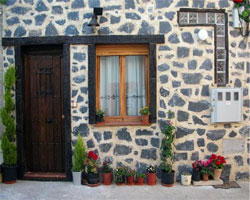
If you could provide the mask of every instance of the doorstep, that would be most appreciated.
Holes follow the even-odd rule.
[[[223,180],[219,179],[221,180],[215,180],[201,181],[193,181],[193,185],[196,186],[207,186],[218,185],[222,185],[223,184]]]
[[[58,173],[48,172],[50,173],[46,172],[26,172],[24,175],[24,179],[53,179],[51,180],[60,179],[66,179],[66,173]]]

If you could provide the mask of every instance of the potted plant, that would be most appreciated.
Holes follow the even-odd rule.
[[[128,168],[126,168],[125,171],[125,176],[127,181],[127,185],[134,185],[135,184],[134,179],[135,174],[135,170],[132,170]]]
[[[136,185],[144,185],[145,174],[143,173],[136,173]]]
[[[98,159],[98,155],[93,151],[89,151],[87,155],[86,163],[85,168],[86,175],[87,181],[90,186],[97,185],[100,183],[99,177],[99,173],[98,166],[99,168]]]
[[[112,183],[112,168],[110,166],[110,161],[105,161],[103,162],[102,173],[103,171],[102,175],[103,179],[103,184],[106,185],[111,185]]]
[[[96,111],[96,122],[102,122],[105,120],[103,119],[104,117],[105,112],[99,109],[99,110]]]
[[[125,178],[126,176],[127,185],[134,185],[134,182],[135,170],[132,170],[128,168],[125,168],[124,172]]]
[[[147,174],[147,185],[153,186],[151,185],[156,185],[156,180],[157,182],[156,175],[156,167],[155,167],[151,165],[146,168]]]
[[[213,176],[213,170],[211,162],[211,160],[207,160],[206,162],[202,162],[202,167],[201,172],[203,179],[203,181],[207,181],[209,180],[209,176]]]
[[[250,13],[250,4],[249,0],[233,0],[235,4],[233,11],[234,15],[234,22],[235,26],[240,28],[242,36],[247,36],[249,35],[249,31]],[[245,30],[242,29],[245,27]],[[240,25],[240,26],[238,25],[239,23]],[[239,19],[240,17],[240,21]]]
[[[192,180],[195,181],[200,181],[201,173],[202,166],[202,162],[203,161],[199,160],[192,163],[193,170],[192,173]]]
[[[214,172],[213,176],[214,180],[219,180],[222,172],[223,167],[224,169],[224,164],[226,164],[226,161],[224,157],[219,155],[220,156],[216,156],[215,154],[212,154],[210,158],[211,162],[212,162],[212,166],[214,170]]]
[[[148,107],[146,106],[142,108],[141,108],[139,112],[141,115],[141,122],[144,124],[148,124],[149,120],[149,115],[151,114]]]
[[[191,182],[192,176],[190,172],[183,172],[181,175],[181,184],[187,186],[191,184]]]
[[[14,86],[16,78],[15,75],[15,68],[14,66],[10,66],[5,73],[4,78],[4,106],[0,111],[0,117],[3,125],[5,129],[4,129],[1,142],[1,146],[3,154],[3,162],[2,166],[3,178],[4,183],[11,184],[11,183],[15,183],[17,178],[17,162],[16,137],[16,131],[15,120],[12,115],[12,113],[15,109],[15,105],[11,95],[12,90]]]
[[[167,125],[166,126],[162,131],[162,132],[164,135],[164,136],[161,143],[161,158],[162,162],[160,165],[160,167],[162,171],[162,178],[161,182],[163,186],[165,186],[169,187],[173,186],[174,182],[175,171],[173,169],[173,157],[174,159],[173,147],[174,139],[175,127],[173,126],[173,122],[170,120],[169,120]],[[174,117],[174,113],[170,111],[168,113],[168,119],[172,119]]]
[[[78,136],[76,144],[74,151],[73,164],[72,171],[73,177],[73,181],[74,185],[81,185],[81,176],[83,168],[84,162],[85,164],[86,156],[85,147],[83,143],[83,141],[79,133]]]
[[[121,167],[118,167],[115,171],[114,176],[115,174],[115,181],[118,186],[126,184],[125,183],[125,168]]]

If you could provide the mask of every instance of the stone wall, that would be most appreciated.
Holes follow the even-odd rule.
[[[249,49],[250,43],[241,36],[238,30],[232,28],[232,11],[233,3],[229,0],[210,1],[196,0],[192,1],[184,0],[175,1],[171,0],[126,0],[122,1],[112,0],[40,0],[36,1],[30,0],[19,1],[15,0],[7,0],[7,5],[4,12],[4,28],[3,33],[4,37],[54,36],[59,35],[122,35],[165,34],[165,44],[157,45],[157,122],[149,127],[143,126],[105,127],[99,128],[88,124],[88,45],[71,45],[71,83],[72,101],[77,103],[75,107],[71,109],[72,119],[72,144],[74,145],[77,133],[80,131],[89,150],[94,150],[98,152],[102,160],[108,158],[114,162],[112,166],[123,165],[142,170],[149,164],[160,164],[160,153],[159,149],[162,136],[161,129],[166,121],[166,112],[170,109],[175,112],[175,123],[177,130],[175,143],[176,147],[175,162],[174,168],[179,172],[191,166],[192,161],[207,158],[211,153],[222,154],[226,157],[227,163],[223,175],[225,179],[237,180],[249,178],[249,161],[250,145],[248,140],[250,131],[249,122],[249,110],[250,54]],[[210,89],[216,87],[214,81],[214,27],[202,27],[208,30],[209,36],[207,42],[200,42],[197,37],[197,32],[201,27],[179,27],[177,20],[177,11],[181,8],[194,8],[225,9],[229,16],[228,32],[229,46],[229,82],[226,87],[242,87],[244,92],[243,105],[244,121],[240,123],[210,124]],[[87,24],[90,20],[93,7],[104,7],[103,16],[100,17],[100,27],[95,34]],[[7,48],[4,52],[4,67],[9,62],[13,62],[11,48]],[[154,5],[153,14],[148,14],[147,5]]]

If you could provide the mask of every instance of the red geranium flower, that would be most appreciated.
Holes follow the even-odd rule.
[[[242,0],[233,0],[234,3],[242,3],[244,1]]]
[[[219,161],[218,159],[215,163],[216,165],[220,165],[221,163],[220,159]]]
[[[214,160],[218,158],[217,157],[215,154],[212,154],[210,158],[210,159]]]

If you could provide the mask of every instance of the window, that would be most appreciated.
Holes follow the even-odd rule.
[[[148,67],[149,54],[148,45],[98,45],[96,48],[96,110],[100,109],[105,112],[105,123],[135,123],[139,124],[141,119],[139,112],[140,109],[145,106],[149,106],[149,65]]]

